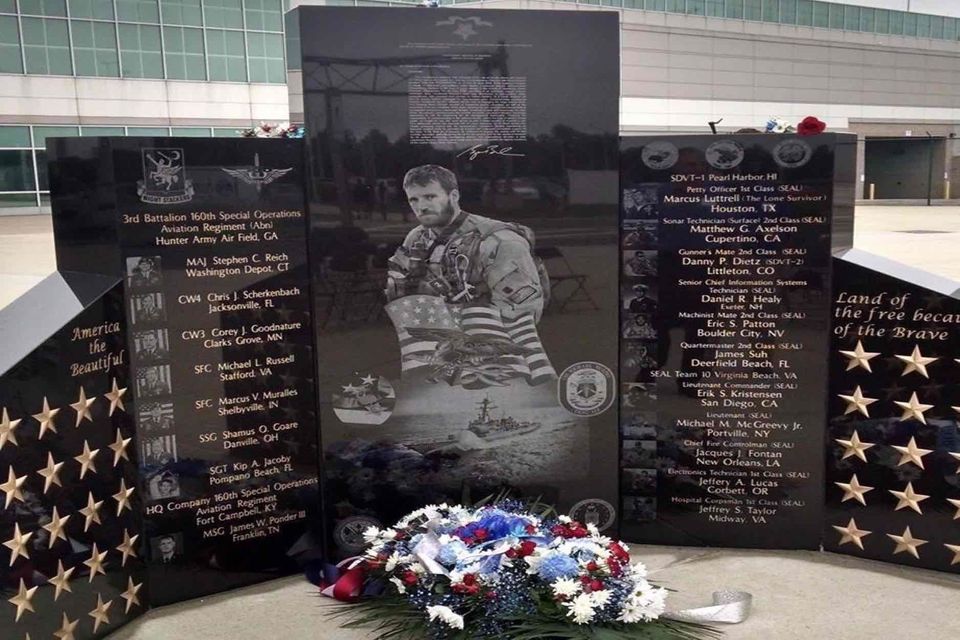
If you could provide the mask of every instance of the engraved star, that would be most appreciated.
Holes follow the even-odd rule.
[[[955,564],[960,564],[960,545],[953,545],[944,543],[944,546],[949,550],[955,554],[951,562],[951,566]]]
[[[368,376],[362,378],[362,382],[366,385],[372,385],[376,383],[377,381],[376,377],[372,375],[368,375]]]
[[[6,493],[5,508],[9,508],[10,504],[15,500],[23,502],[24,498],[21,489],[28,476],[16,477],[12,464],[8,471],[8,481],[0,485],[0,490]]]
[[[94,462],[94,460],[98,453],[99,449],[90,450],[88,442],[84,439],[83,450],[83,454],[73,457],[81,466],[80,477],[81,481],[86,475],[87,471],[91,471],[95,474],[97,473]]]
[[[132,578],[128,576],[128,589],[119,596],[127,602],[125,609],[125,613],[128,613],[133,606],[140,606],[140,601],[138,595],[139,590],[142,588],[142,583],[134,584]]]
[[[115,377],[112,381],[112,386],[111,390],[103,395],[110,402],[108,416],[112,416],[115,410],[118,409],[125,412],[125,408],[122,399],[127,390],[127,387],[121,388],[118,387]]]
[[[863,505],[866,505],[864,494],[874,489],[874,487],[859,484],[858,477],[854,473],[849,483],[843,483],[837,482],[833,483],[845,491],[841,503],[851,499],[855,499]]]
[[[342,385],[342,390],[343,388],[344,393],[356,395],[361,389],[360,387],[357,387],[351,384],[346,385]]]
[[[841,350],[840,353],[849,359],[846,370],[849,371],[861,367],[867,371],[873,373],[869,361],[869,360],[881,354],[870,352],[865,351],[861,341],[858,340],[856,347],[853,351],[847,351]]]
[[[912,486],[912,482],[908,482],[903,492],[899,491],[887,490],[893,495],[898,498],[898,503],[894,510],[900,510],[901,508],[908,507],[913,510],[922,515],[922,510],[920,509],[919,502],[928,499],[928,495],[919,494],[915,493]]]
[[[39,439],[42,439],[46,432],[49,431],[53,433],[57,433],[57,429],[54,420],[55,416],[60,412],[60,408],[51,409],[47,397],[43,398],[43,407],[41,412],[32,416],[35,419],[40,423],[40,428]]]
[[[892,445],[892,447],[899,452],[901,456],[896,466],[901,466],[905,464],[912,463],[919,467],[920,469],[924,469],[922,457],[932,452],[932,450],[922,449],[917,447],[914,436],[910,440],[906,446],[902,446]]]
[[[877,399],[865,397],[862,393],[860,386],[858,384],[852,396],[838,394],[840,398],[847,402],[847,406],[844,412],[844,415],[858,411],[866,417],[870,417],[867,407],[877,401]]]
[[[121,566],[125,566],[126,561],[129,556],[135,558],[137,557],[135,544],[139,537],[139,535],[130,536],[128,531],[124,528],[124,539],[122,543],[115,548],[122,553],[122,561]]]
[[[923,404],[919,402],[916,392],[914,392],[908,402],[895,401],[894,403],[903,409],[903,413],[900,419],[902,421],[910,419],[915,419],[926,425],[926,419],[923,414],[934,406],[932,405]]]
[[[901,377],[909,374],[915,371],[919,373],[925,378],[929,378],[926,367],[929,364],[939,359],[934,357],[923,357],[917,344],[915,346],[910,356],[896,355],[895,357],[905,363],[904,371],[902,372]]]
[[[54,637],[58,640],[75,640],[74,632],[80,620],[70,621],[70,620],[65,613],[62,613],[62,621],[61,628],[53,633]]]
[[[960,453],[950,452],[950,455],[954,458],[960,463]],[[960,475],[960,467],[958,467],[957,474]]]
[[[955,520],[960,520],[960,500],[956,499],[948,499],[947,500],[951,505],[957,509],[957,511],[953,518]]]
[[[58,513],[57,507],[55,506],[51,517],[51,521],[42,527],[50,533],[50,537],[48,543],[48,548],[52,549],[53,546],[58,539],[67,540],[67,538],[64,530],[71,516],[71,514],[61,518]]]
[[[1,451],[8,441],[13,445],[18,446],[15,431],[21,421],[20,419],[14,420],[10,420],[7,409],[3,407],[0,419],[0,449]]]
[[[919,559],[919,555],[917,549],[928,541],[913,537],[908,525],[902,535],[885,534],[897,543],[894,555],[905,551],[917,559]]]
[[[28,543],[34,532],[22,534],[19,527],[19,523],[15,523],[13,538],[2,544],[11,550],[11,556],[9,566],[13,566],[19,556],[29,559]]]
[[[121,459],[130,460],[126,450],[132,438],[124,439],[119,429],[117,429],[115,441],[108,446],[114,453],[114,467],[118,466]]]
[[[78,511],[85,516],[84,532],[88,531],[91,523],[101,524],[99,511],[104,501],[95,502],[92,492],[88,492],[88,502],[86,506]]]
[[[106,557],[108,552],[99,553],[96,543],[92,544],[91,557],[82,563],[90,569],[89,581],[91,584],[97,573],[106,575],[103,567],[103,563]]]
[[[48,452],[48,459],[46,467],[38,470],[37,474],[44,478],[44,495],[46,495],[52,485],[56,485],[61,487],[63,486],[59,476],[60,471],[64,464],[63,462],[55,463],[52,453]]]
[[[862,538],[873,533],[869,531],[859,529],[854,519],[852,517],[846,527],[842,527],[835,525],[831,526],[841,534],[840,546],[847,543],[852,543],[863,550]]]
[[[98,631],[100,624],[110,624],[108,613],[108,611],[113,601],[109,599],[105,604],[102,599],[102,595],[98,593],[97,605],[95,609],[87,614],[94,619],[94,634]]]
[[[78,428],[84,419],[92,421],[90,406],[95,402],[96,397],[87,399],[84,388],[81,386],[79,396],[77,402],[69,405],[77,413],[75,426]]]
[[[63,591],[72,593],[72,589],[69,583],[70,578],[75,570],[75,567],[65,570],[63,566],[62,560],[58,560],[58,568],[57,575],[48,579],[48,583],[55,585],[54,601],[57,601]]]
[[[849,440],[839,439],[834,440],[845,448],[843,455],[841,459],[846,459],[855,456],[861,459],[862,461],[867,462],[865,451],[876,445],[873,443],[867,443],[861,441],[856,429]]]
[[[120,487],[118,492],[112,496],[115,501],[117,501],[117,516],[119,517],[125,509],[131,510],[130,499],[135,490],[136,489],[132,487],[128,489],[125,484],[125,479],[121,478]]]
[[[38,587],[35,586],[30,589],[26,589],[23,578],[20,578],[19,589],[17,595],[7,601],[13,604],[17,609],[15,621],[19,621],[24,611],[35,612],[31,600]]]

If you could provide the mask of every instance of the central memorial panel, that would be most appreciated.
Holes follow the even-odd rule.
[[[365,526],[389,521],[422,504],[446,500],[470,502],[502,487],[539,496],[609,531],[616,524],[616,389],[618,46],[618,15],[604,12],[467,11],[302,7],[288,15],[291,57],[300,51],[300,70],[291,77],[291,93],[301,95],[310,156],[308,193],[312,230],[311,252],[328,516],[338,552],[357,553]]]

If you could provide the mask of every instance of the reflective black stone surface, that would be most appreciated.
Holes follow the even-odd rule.
[[[129,367],[120,279],[79,273],[53,274],[0,312],[5,357],[0,368],[0,589],[4,606],[0,610],[0,636],[11,639],[52,637],[65,629],[74,638],[100,637],[143,612],[148,601],[142,546],[142,497],[138,490]]]
[[[826,453],[824,549],[857,556],[956,573],[960,571],[960,434],[957,427],[960,402],[960,334],[956,331],[960,316],[957,283],[854,249],[834,259],[833,333],[830,348],[829,424]]]
[[[122,278],[131,371],[127,406],[137,425],[131,449],[137,459],[145,525],[139,544],[148,565],[151,604],[165,604],[289,573],[313,553],[314,526],[320,526],[312,347],[301,141],[173,138],[53,139],[50,150],[52,199],[59,268],[103,273]]]
[[[831,231],[837,229],[836,244],[849,242],[853,191],[835,187],[849,178],[853,137],[827,134],[803,138],[793,135],[630,137],[622,141],[621,445],[623,532],[625,539],[654,543],[813,549],[819,545],[822,498],[822,455],[829,319]]]
[[[303,106],[308,137],[311,244],[328,508],[337,553],[354,553],[363,546],[359,533],[371,523],[391,521],[426,502],[476,500],[503,486],[538,496],[612,531],[616,521],[616,415],[615,398],[617,274],[616,234],[618,97],[618,27],[616,14],[595,12],[492,11],[302,7],[292,14],[288,36],[301,53]],[[410,168],[438,164],[454,173],[459,206],[474,217],[454,220],[438,243],[425,242],[402,181]],[[385,297],[389,278],[405,283]],[[526,330],[517,330],[524,317],[533,318]],[[448,202],[449,187],[437,197]]]

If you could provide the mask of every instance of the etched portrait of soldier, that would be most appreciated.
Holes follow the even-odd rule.
[[[165,361],[169,358],[168,343],[168,334],[166,329],[154,329],[135,333],[134,338],[134,348],[135,356],[140,363],[157,363]]]
[[[160,270],[160,256],[143,256],[141,257],[130,257],[126,259],[128,284],[132,288],[143,289],[157,287],[162,284],[162,276]]]
[[[137,371],[136,386],[137,384],[137,392],[140,397],[153,397],[170,394],[171,392],[169,365],[144,367]]]
[[[166,320],[166,315],[163,294],[158,292],[131,296],[131,316],[134,325],[141,325],[158,322],[162,322]]]

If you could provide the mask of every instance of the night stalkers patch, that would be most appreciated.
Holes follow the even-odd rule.
[[[568,412],[580,416],[593,416],[601,414],[612,406],[615,398],[615,378],[611,369],[600,363],[587,361],[571,365],[564,370],[558,379],[558,397],[561,404]]]
[[[603,531],[611,526],[614,522],[616,518],[616,511],[612,504],[604,500],[596,498],[582,500],[573,505],[568,513],[569,517],[584,524],[594,524],[599,531]]]
[[[150,204],[175,204],[188,202],[193,198],[194,188],[191,180],[186,178],[183,148],[145,148],[141,150],[142,158],[143,180],[137,182],[137,192],[142,202]]]

